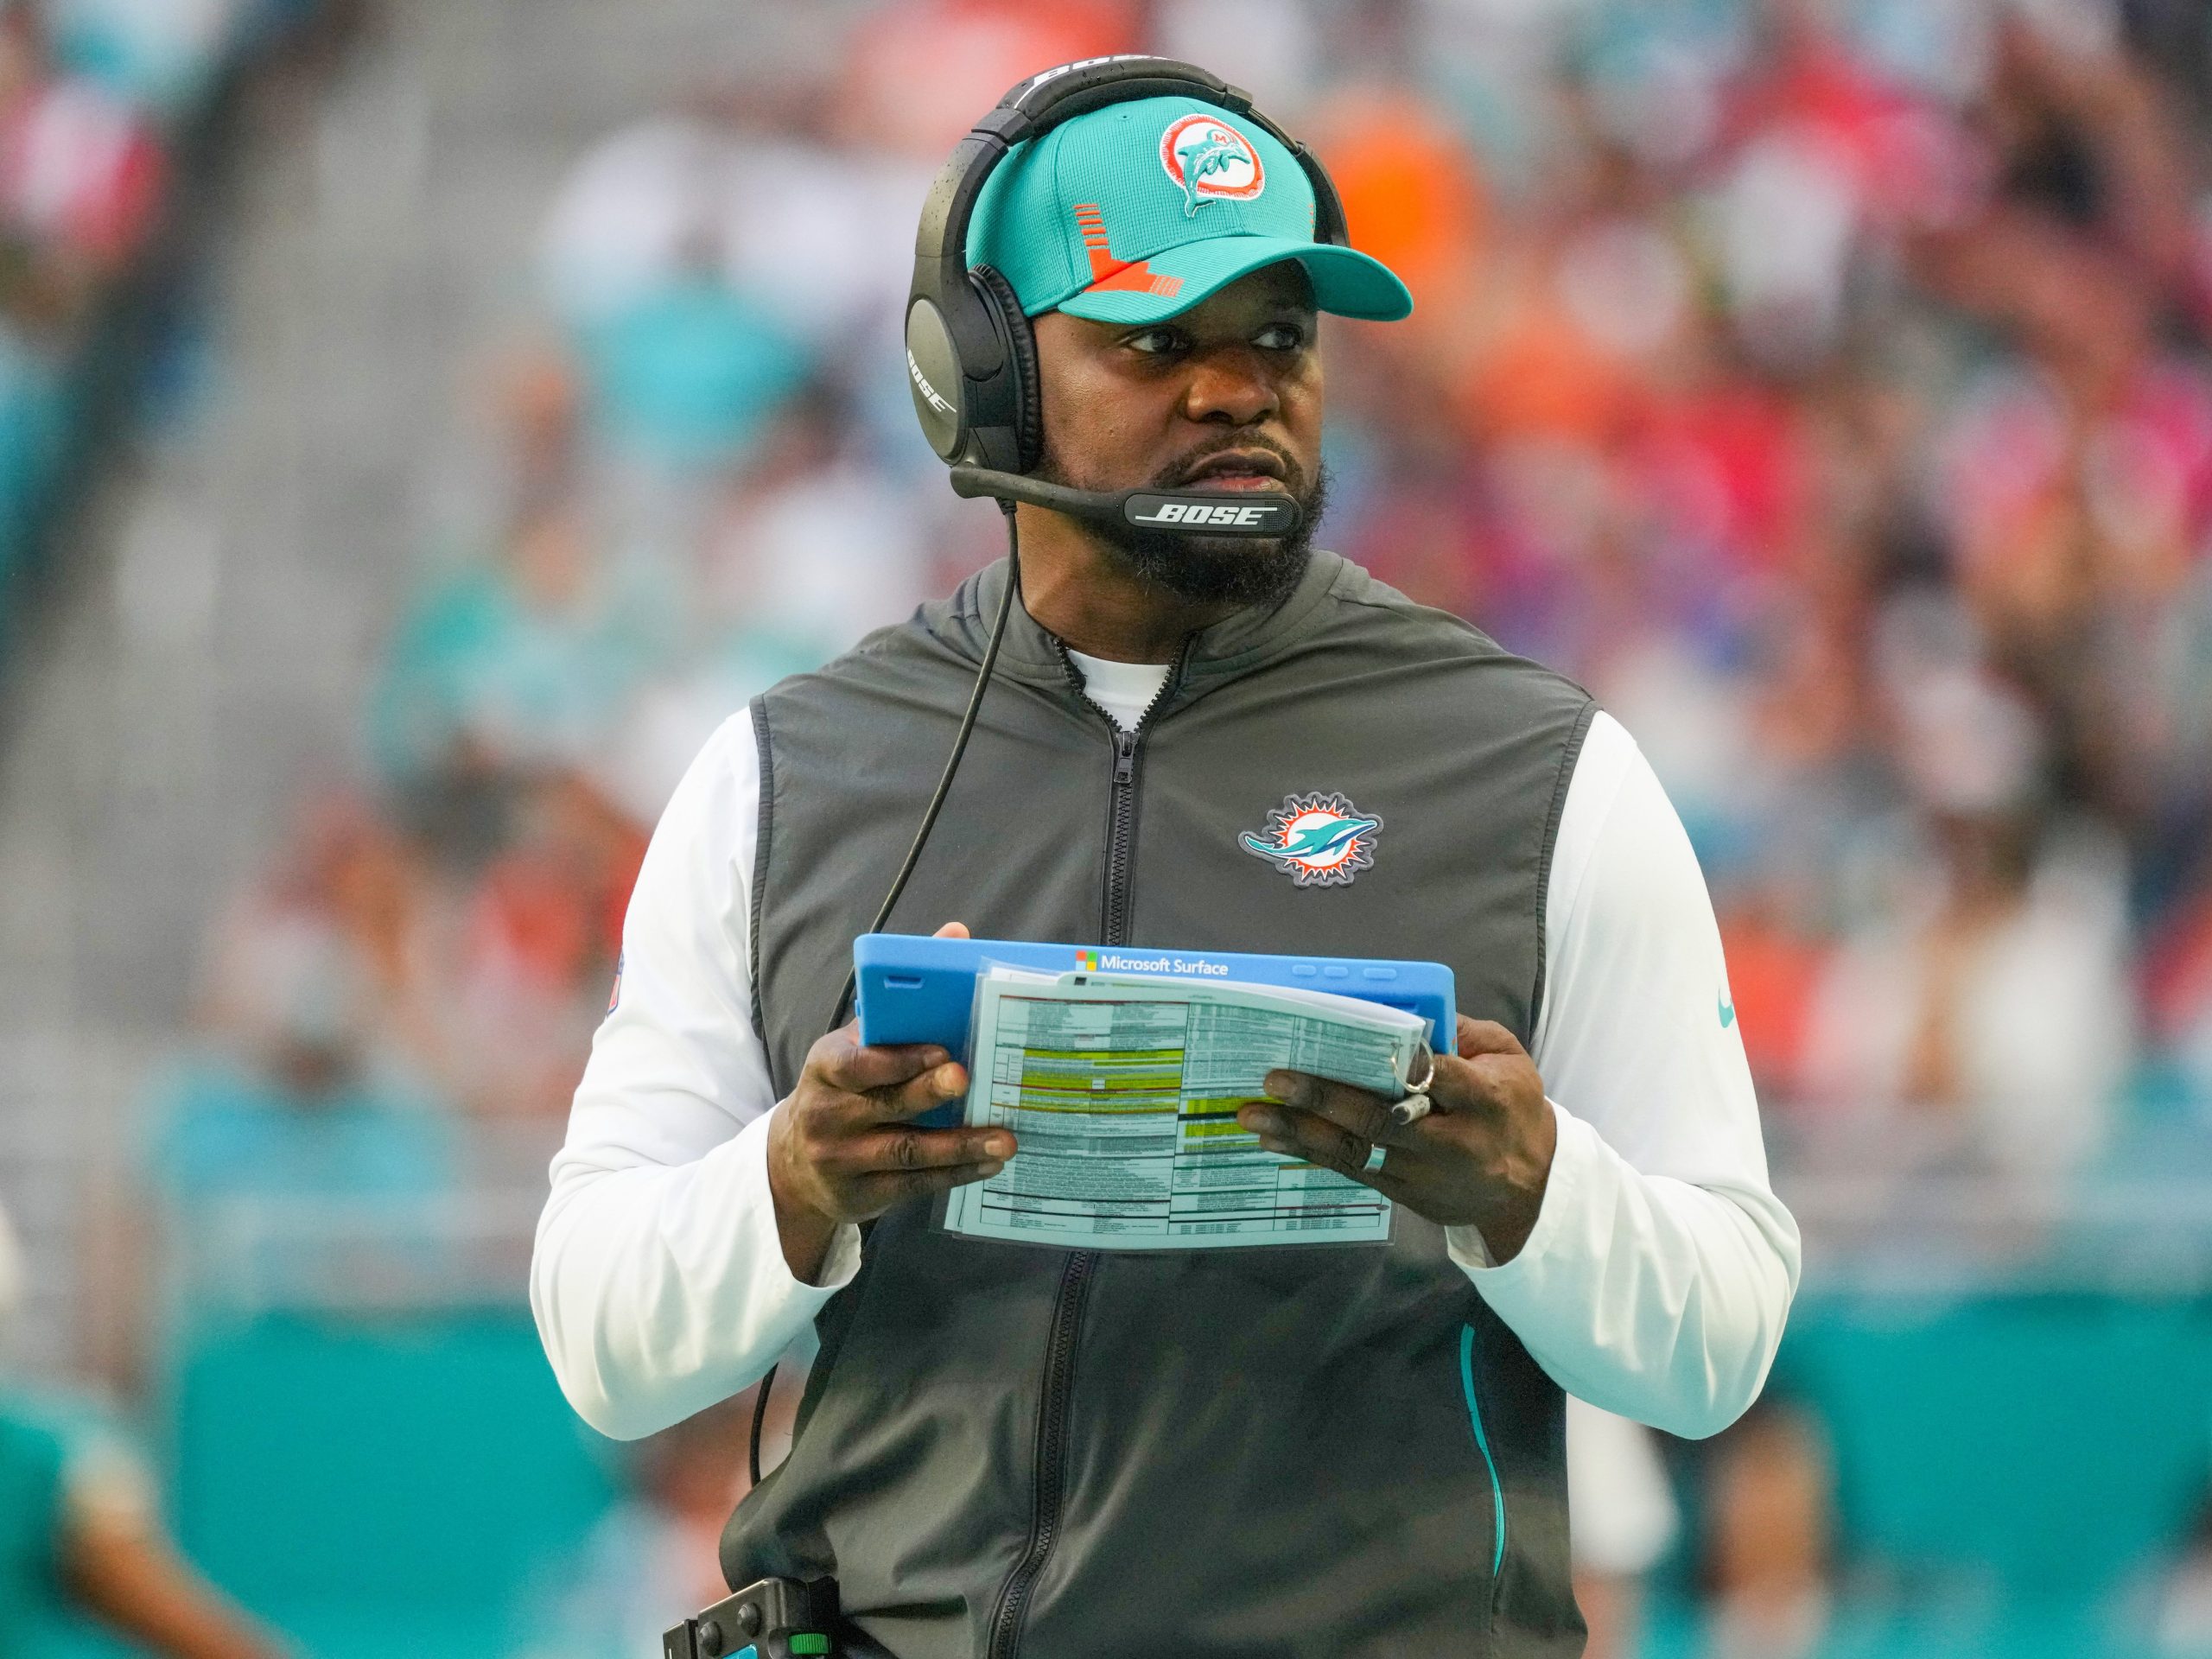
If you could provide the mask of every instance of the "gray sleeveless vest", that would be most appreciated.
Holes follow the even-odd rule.
[[[1569,1585],[1561,1395],[1446,1256],[1441,1229],[1401,1208],[1390,1244],[1109,1255],[969,1241],[943,1233],[917,1203],[875,1224],[857,1278],[827,1306],[792,1453],[733,1515],[721,1547],[728,1580],[834,1574],[853,1621],[899,1659],[1280,1659],[1280,1656],[1574,1656],[1583,1639]],[[1196,634],[1135,736],[1087,702],[1064,650],[1018,607],[963,768],[892,927],[918,932],[957,919],[984,938],[1440,959],[1454,969],[1460,1009],[1530,1037],[1541,995],[1547,868],[1570,772],[1593,707],[1586,693],[1449,616],[1418,607],[1334,555],[1319,554],[1290,597]],[[791,1089],[943,765],[1008,571],[1002,563],[820,671],[784,682],[753,704],[762,778],[753,902],[753,1010],[780,1096]],[[1334,793],[1379,820],[1370,865],[1347,883],[1304,885],[1239,844],[1293,794]]]

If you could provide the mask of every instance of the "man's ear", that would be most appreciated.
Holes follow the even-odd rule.
[[[1040,460],[1046,449],[1047,435],[1057,428],[1064,432],[1081,411],[1071,408],[1067,400],[1077,365],[1102,356],[1111,346],[1117,327],[1100,324],[1053,309],[1032,319],[1035,339],[1034,384],[1039,428],[1039,453]]]

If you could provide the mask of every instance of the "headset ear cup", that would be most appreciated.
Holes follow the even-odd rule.
[[[926,297],[917,297],[909,307],[906,339],[908,375],[914,409],[927,440],[942,460],[956,461],[967,441],[968,427],[963,407],[965,398],[965,384],[956,346],[945,320],[935,302]]]
[[[969,277],[998,321],[1015,379],[1009,402],[1020,472],[1032,471],[1042,456],[1041,396],[1034,332],[1010,283],[991,265],[978,265],[970,269]]]

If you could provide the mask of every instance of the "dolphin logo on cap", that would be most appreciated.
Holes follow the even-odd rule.
[[[1255,149],[1236,129],[1214,116],[1193,114],[1177,118],[1162,135],[1160,152],[1163,168],[1185,194],[1186,218],[1207,201],[1219,200],[1249,200],[1260,194],[1264,186],[1264,170]]]

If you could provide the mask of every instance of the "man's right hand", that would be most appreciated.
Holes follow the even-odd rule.
[[[854,1021],[814,1043],[796,1089],[773,1110],[767,1147],[768,1175],[784,1255],[791,1273],[805,1283],[817,1281],[838,1225],[871,1218],[905,1200],[995,1175],[1017,1148],[1014,1137],[1004,1128],[920,1128],[912,1120],[967,1092],[969,1074],[941,1047],[927,1045],[862,1047]]]

